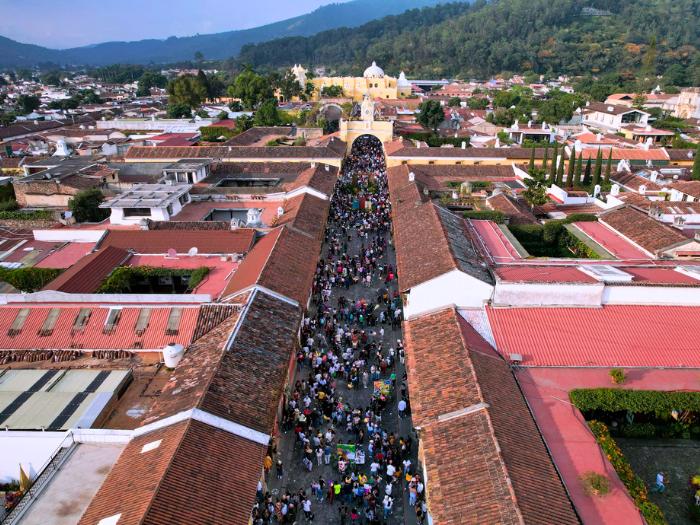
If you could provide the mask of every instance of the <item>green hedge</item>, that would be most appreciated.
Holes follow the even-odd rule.
[[[28,221],[37,220],[53,220],[53,212],[48,210],[23,211],[17,210],[19,211],[0,211],[0,220],[24,220]]]
[[[494,210],[471,210],[463,213],[463,216],[468,219],[483,220],[489,220],[501,224],[505,222],[506,216],[502,212]]]
[[[589,427],[599,445],[614,468],[648,525],[665,525],[667,522],[661,509],[655,504],[648,500],[648,489],[643,480],[635,474],[630,464],[611,435],[607,426],[601,422],[593,420],[588,422]]]
[[[201,127],[199,130],[201,134],[202,140],[210,142],[214,142],[219,140],[219,137],[225,137],[225,139],[230,139],[238,134],[235,130],[227,127],[219,126],[211,126],[207,127]]]
[[[576,222],[596,222],[598,219],[596,215],[584,213],[576,213],[568,216],[561,221],[566,224],[570,224]]]
[[[572,403],[581,411],[599,410],[609,412],[629,411],[642,414],[667,415],[673,410],[684,411],[700,412],[700,392],[669,392],[645,390],[633,390],[614,388],[599,388],[595,389],[573,389],[569,394]]]
[[[5,282],[11,285],[18,290],[22,292],[34,292],[41,289],[54,279],[61,273],[61,269],[41,268],[32,267],[26,268],[10,269],[0,268],[0,282]]]

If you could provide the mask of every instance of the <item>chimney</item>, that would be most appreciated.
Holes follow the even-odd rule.
[[[462,141],[461,143],[461,147],[462,149],[466,149],[466,141]]]
[[[414,172],[410,172],[408,178],[410,183],[415,181],[415,174]]]
[[[328,164],[326,164],[325,167],[325,171],[328,172],[329,172],[330,168]]]

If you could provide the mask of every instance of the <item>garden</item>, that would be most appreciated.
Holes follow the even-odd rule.
[[[575,389],[569,393],[571,402],[581,411],[598,443],[649,525],[672,523],[700,523],[700,508],[693,497],[700,486],[700,392],[669,392],[616,388]],[[654,484],[658,472],[663,472],[667,487],[665,491],[650,490],[647,484]],[[620,385],[626,380],[622,369],[612,369],[610,375],[613,384]],[[596,489],[604,489],[604,484],[597,482]],[[583,480],[590,485],[596,480]]]
[[[209,272],[209,268],[203,266],[196,269],[177,269],[145,267],[120,267],[113,271],[100,287],[97,293],[112,293],[175,294],[190,293],[205,279]]]
[[[562,220],[551,220],[542,225],[537,224],[531,225],[509,225],[509,230],[528,253],[533,256],[538,257],[597,259],[601,258],[596,251],[570,232],[566,225],[575,222],[597,220],[594,216],[583,214],[573,214]]]

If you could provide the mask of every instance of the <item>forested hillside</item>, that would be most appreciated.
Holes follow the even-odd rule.
[[[444,76],[483,77],[503,72],[523,72],[577,74],[595,74],[605,72],[628,73],[632,72],[663,73],[673,64],[680,79],[676,84],[700,83],[700,0],[492,0],[477,0],[473,5],[451,4],[411,11],[371,22],[354,29],[339,29],[323,32],[311,37],[292,37],[244,47],[234,62],[255,66],[283,67],[295,63],[327,67],[339,73],[359,73],[373,60],[392,73],[403,70],[411,76],[440,77]]]
[[[307,36],[338,27],[353,27],[384,16],[401,13],[409,9],[435,5],[447,0],[354,0],[346,3],[331,3],[304,15],[254,28],[213,34],[169,38],[164,40],[150,39],[131,42],[107,42],[94,45],[62,50],[49,49],[44,47],[20,43],[0,36],[0,67],[24,67],[52,63],[58,65],[105,65],[119,63],[137,64],[164,63],[192,60],[196,53],[201,53],[205,59],[224,59],[237,54],[244,44],[262,42],[283,36]],[[210,13],[214,18],[218,13]]]

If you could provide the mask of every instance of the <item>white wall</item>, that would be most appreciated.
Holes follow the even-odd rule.
[[[60,446],[68,432],[1,431],[0,436],[0,482],[8,482],[12,480],[19,480],[19,468],[20,462],[26,473],[33,478],[38,475],[39,471]]]
[[[493,290],[492,286],[468,275],[458,270],[454,270],[436,278],[411,288],[408,299],[404,306],[404,314],[407,318],[451,305],[459,307],[482,307],[490,298]]]
[[[695,287],[628,286],[619,285],[621,286],[606,286],[602,298],[603,304],[624,304],[657,305],[700,305],[700,291]]]
[[[34,230],[33,232],[35,240],[39,241],[56,242],[77,242],[94,243],[100,240],[107,230],[51,229],[53,230]]]
[[[604,287],[603,283],[587,284],[570,284],[558,283],[554,284],[538,283],[518,283],[498,281],[494,291],[493,305],[498,306],[601,306]]]

